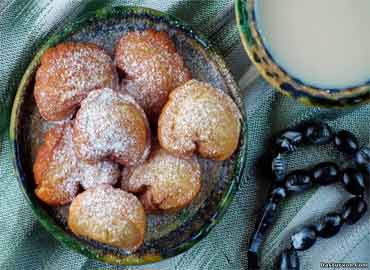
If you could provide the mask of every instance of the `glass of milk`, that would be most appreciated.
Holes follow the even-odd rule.
[[[294,97],[307,104],[319,105],[333,107],[341,107],[370,101],[370,0],[236,0],[236,7],[237,19],[243,43],[250,57],[263,77],[276,88],[284,93]]]

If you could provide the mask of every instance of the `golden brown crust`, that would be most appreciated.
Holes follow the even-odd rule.
[[[143,164],[135,168],[125,169],[122,175],[122,188],[128,191],[139,195],[142,203],[147,213],[168,212],[175,212],[187,206],[192,202],[199,192],[201,187],[200,170],[199,164],[195,156],[190,159],[181,159],[170,154],[158,146],[152,152],[148,160]]]
[[[111,184],[115,184],[120,176],[119,166],[108,161],[102,161],[95,164],[87,164],[77,159],[73,150],[72,139],[72,125],[69,123],[58,127],[50,129],[44,136],[44,142],[40,147],[37,153],[33,169],[36,186],[35,193],[39,199],[50,205],[62,205],[70,202],[77,194],[80,183],[85,189],[90,188],[102,183]]]
[[[135,251],[143,244],[146,227],[146,214],[140,202],[135,196],[124,191],[107,185],[101,185],[93,189],[88,190],[78,195],[73,201],[69,210],[68,225],[72,232],[77,235],[86,237],[112,246],[125,249],[131,251]]]
[[[44,119],[52,121],[62,120],[70,117],[75,111],[79,104],[87,95],[92,90],[105,87],[116,88],[118,83],[118,78],[111,58],[104,50],[93,44],[68,42],[59,44],[55,47],[48,49],[41,58],[41,66],[37,69],[34,93],[35,99],[40,112]]]
[[[73,138],[75,145],[75,150],[79,158],[87,162],[95,162],[107,158],[111,159],[125,166],[133,166],[142,162],[147,158],[150,148],[150,131],[147,119],[144,112],[131,96],[121,94],[107,88],[98,90],[92,91],[85,100],[81,102],[81,107],[76,116],[74,127],[74,134]]]
[[[44,137],[45,144],[41,145],[37,153],[35,162],[33,168],[34,175],[36,186],[35,193],[39,199],[50,205],[62,205],[70,202],[77,193],[78,189],[78,183],[71,183],[64,185],[64,180],[51,175],[56,173],[56,165],[52,154],[57,151],[63,136],[64,128],[60,128],[53,128],[46,133]]]
[[[178,86],[191,79],[191,75],[182,58],[177,52],[174,44],[167,33],[150,30],[146,30],[142,32],[137,31],[128,33],[119,40],[115,52],[115,62],[117,66],[126,76],[122,83],[121,89],[134,97],[147,114],[150,122],[156,122],[160,112],[167,100],[169,93]]]
[[[192,80],[172,91],[166,104],[161,113],[158,124],[158,138],[161,146],[172,154],[186,158],[197,152],[203,157],[216,160],[225,160],[231,156],[238,146],[240,133],[240,113],[237,107],[230,97],[225,94],[220,90],[213,88],[210,84]]]

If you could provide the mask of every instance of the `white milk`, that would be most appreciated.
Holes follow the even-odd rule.
[[[278,64],[290,74],[308,84],[320,87],[335,88],[342,88],[359,85],[370,81],[370,0],[256,0],[255,9],[258,28],[264,43]]]

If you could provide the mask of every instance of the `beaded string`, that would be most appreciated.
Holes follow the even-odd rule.
[[[341,213],[328,213],[317,224],[306,226],[291,236],[290,247],[282,252],[277,260],[276,269],[293,270],[299,269],[299,261],[297,252],[309,249],[316,241],[317,237],[328,238],[337,234],[344,223],[351,225],[356,223],[366,212],[368,207],[364,198],[366,177],[370,172],[370,148],[365,146],[360,148],[356,137],[348,131],[344,130],[334,133],[327,123],[317,122],[305,122],[297,127],[283,131],[273,139],[272,145],[271,162],[272,175],[274,179],[271,191],[257,219],[257,224],[255,230],[250,239],[248,251],[249,269],[258,269],[258,252],[263,242],[263,238],[274,219],[278,203],[291,194],[304,192],[316,184],[327,185],[340,181],[346,190],[354,196],[345,203]],[[352,159],[356,165],[356,168],[349,167],[341,170],[334,162],[324,162],[317,165],[311,170],[298,170],[288,173],[286,161],[282,154],[295,152],[298,146],[306,144],[324,145],[333,141],[337,149]]]

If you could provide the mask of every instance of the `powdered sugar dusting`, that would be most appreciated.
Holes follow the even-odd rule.
[[[83,162],[84,161],[79,160],[80,165],[79,166],[79,172],[82,177],[80,177],[80,182],[81,186],[85,189],[93,188],[100,184],[108,184],[112,185],[116,184],[117,180],[120,175],[118,164],[114,164],[113,162],[109,161],[101,161],[95,164],[91,164]]]
[[[126,76],[122,83],[122,89],[132,95],[143,108],[151,121],[156,121],[160,112],[167,100],[169,92],[189,80],[191,76],[181,57],[177,52],[173,42],[166,32],[158,32],[151,30],[141,32],[137,31],[128,33],[119,40],[115,53],[115,62],[118,67],[125,72]]]
[[[118,83],[118,79],[114,68],[110,56],[101,49],[93,44],[77,43],[66,42],[50,49],[46,52],[41,60],[41,65],[37,72],[35,87],[35,96],[42,115],[49,120],[59,120],[70,116],[83,98],[85,98],[88,92],[97,88],[106,87],[116,88]]]
[[[31,118],[30,122],[32,129],[32,133],[30,134],[32,142],[31,146],[32,156],[32,160],[34,163],[34,159],[39,148],[42,144],[44,141],[44,134],[49,130],[53,128],[63,128],[64,125],[72,121],[69,119],[58,121],[44,121],[37,108],[35,106],[31,114]]]
[[[111,221],[116,215],[123,216],[131,222],[136,223],[136,220],[141,220],[140,211],[141,207],[140,203],[135,196],[119,189],[114,188],[110,186],[105,185],[101,185],[93,189],[89,190],[81,201],[81,207],[85,209],[88,213],[104,223],[113,223]]]
[[[147,188],[147,192],[151,192],[151,198],[154,204],[158,204],[158,207],[164,209],[181,208],[192,201],[199,191],[201,183],[200,182],[200,167],[195,156],[190,159],[183,159],[170,155],[165,150],[158,148],[153,151],[148,161],[147,161],[142,165],[132,169],[129,173],[123,173],[122,187],[133,192],[140,192],[143,188]]]
[[[227,147],[226,143],[230,140],[234,140],[237,145],[240,131],[240,123],[241,115],[237,107],[229,97],[221,91],[206,83],[199,82],[195,80],[191,80],[178,88],[171,94],[169,104],[162,114],[159,126],[161,127],[159,136],[163,146],[167,146],[176,151],[184,151],[191,154],[198,147],[206,147],[209,155],[218,155],[223,147]]]
[[[75,125],[74,139],[79,155],[85,159],[90,160],[96,160],[111,156],[114,156],[117,161],[123,160],[125,165],[140,162],[146,158],[149,152],[150,146],[150,140],[149,127],[146,119],[145,114],[132,97],[115,92],[111,89],[106,88],[91,92],[85,100],[81,104],[81,108],[77,115]]]
[[[57,176],[67,179],[71,182],[80,182],[84,189],[94,187],[100,184],[109,184],[114,185],[117,181],[120,175],[119,166],[109,161],[101,161],[94,164],[89,164],[78,159],[75,154],[73,147],[72,134],[72,125],[67,125],[64,131],[64,136],[61,144],[55,152],[54,157],[55,162],[60,165]]]
[[[175,43],[177,51],[182,57],[191,71],[194,78],[202,81],[206,81],[230,94],[232,89],[228,87],[227,82],[230,78],[224,74],[223,67],[217,64],[217,59],[207,53],[207,50],[191,37],[175,27],[170,26],[164,22],[154,21],[145,17],[130,17],[126,18],[113,18],[94,23],[77,31],[68,40],[76,42],[84,42],[94,43],[103,48],[112,55],[118,39],[130,31],[133,31],[152,28],[159,31],[166,31]],[[144,251],[157,246],[155,239],[165,237],[172,231],[177,229],[190,220],[192,216],[198,215],[198,211],[204,211],[204,207],[208,207],[207,198],[212,198],[214,203],[218,202],[217,194],[221,194],[226,191],[231,179],[229,176],[232,175],[233,160],[219,162],[203,159],[198,159],[201,166],[202,179],[203,185],[200,193],[196,198],[191,205],[179,213],[174,214],[148,215],[148,227],[145,236],[147,245],[143,246]],[[29,145],[32,150],[32,157],[38,147],[38,142],[42,142],[42,134],[46,129],[50,128],[50,123],[42,120],[38,115],[37,109],[30,114],[26,113],[21,125],[25,128],[24,132],[26,136],[22,143]],[[96,248],[108,250],[111,253],[119,255],[126,255],[126,251],[111,247],[113,246],[99,244],[82,236],[82,241],[88,245]],[[64,207],[53,207],[53,213],[52,215],[59,224],[66,225],[66,220],[68,216],[68,210]],[[35,107],[32,96],[28,94],[26,98],[28,101],[26,106]],[[29,125],[29,115],[35,120]]]
[[[109,55],[99,48],[98,47],[85,44],[67,43],[67,45],[71,44],[66,51],[65,49],[59,58],[51,59],[51,64],[47,72],[51,78],[55,73],[59,74],[60,84],[69,89],[69,91],[63,92],[62,95],[64,101],[84,92],[90,91],[102,85],[106,77],[111,77],[111,82],[107,86],[113,86],[113,75],[112,61]],[[62,45],[58,45],[55,49],[56,51]]]
[[[73,198],[76,194],[80,182],[84,189],[85,189],[97,186],[99,184],[115,184],[120,176],[120,171],[118,165],[108,161],[102,161],[95,164],[88,164],[82,161],[77,158],[73,149],[72,134],[72,125],[71,123],[55,127],[53,131],[59,133],[61,138],[51,153],[50,161],[47,165],[48,167],[46,168],[47,174],[41,182],[41,187],[44,181],[55,186],[57,190],[60,190],[68,194]]]
[[[69,223],[72,229],[76,230],[81,234],[97,240],[114,244],[121,243],[125,238],[132,239],[132,234],[139,230],[141,237],[133,236],[138,240],[143,239],[146,225],[146,219],[144,211],[140,203],[136,197],[124,191],[105,185],[101,185],[82,193],[71,203]],[[137,229],[133,231],[130,225],[134,223]]]

